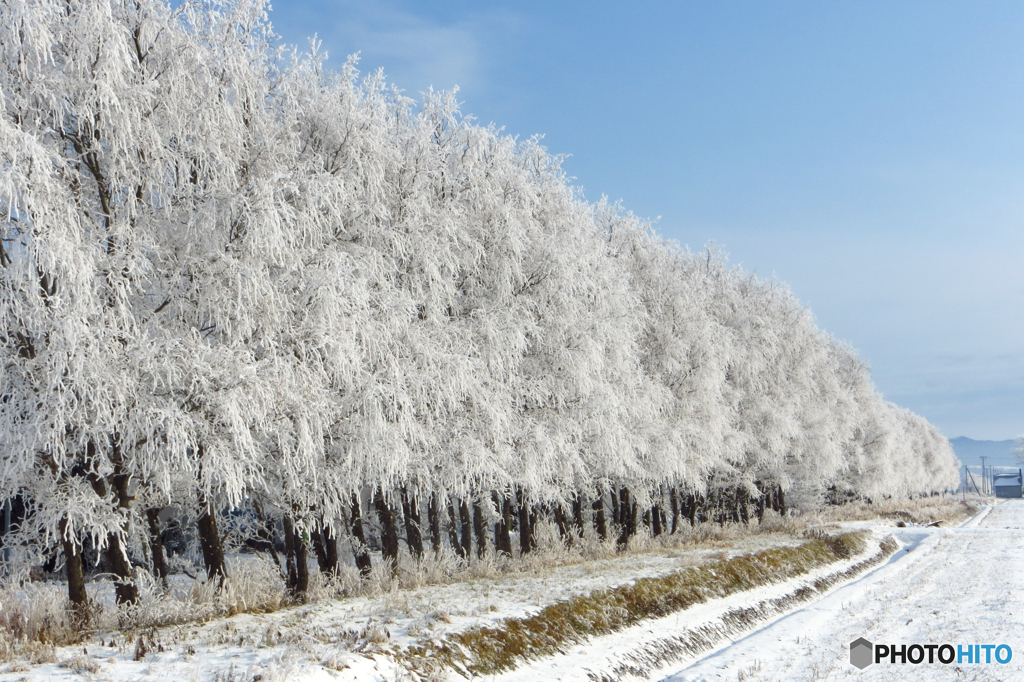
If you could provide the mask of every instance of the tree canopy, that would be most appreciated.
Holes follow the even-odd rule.
[[[126,556],[152,510],[172,507],[198,521],[252,502],[308,529],[349,527],[355,503],[471,499],[485,502],[492,522],[505,499],[559,506],[625,489],[646,504],[671,489],[699,495],[726,488],[757,499],[772,486],[808,502],[833,491],[868,497],[925,493],[957,485],[957,462],[946,439],[925,420],[881,399],[857,353],[823,332],[785,286],[730,267],[721,252],[686,252],[616,205],[586,202],[537,138],[520,140],[461,116],[454,92],[430,93],[418,104],[387,85],[382,73],[361,76],[351,58],[338,73],[326,69],[315,44],[303,55],[278,46],[263,2],[248,0],[170,5],[154,0],[0,0],[0,465],[0,495],[25,499],[22,539],[40,551],[56,543],[72,555],[85,539]]]

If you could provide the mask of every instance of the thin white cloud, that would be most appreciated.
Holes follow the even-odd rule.
[[[353,53],[360,52],[360,68],[364,73],[383,68],[388,80],[415,98],[428,89],[447,90],[457,86],[464,90],[480,91],[488,87],[487,69],[489,64],[501,57],[501,52],[520,22],[514,14],[498,10],[481,11],[447,20],[429,10],[426,5],[416,11],[393,2],[381,1],[360,2],[336,1],[324,5],[323,27],[319,33],[331,55],[331,62],[337,64]]]

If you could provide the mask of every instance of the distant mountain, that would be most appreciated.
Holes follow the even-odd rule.
[[[1009,467],[1020,468],[1021,464],[1017,460],[1013,452],[1014,440],[991,441],[983,440],[975,440],[965,437],[949,439],[957,456],[963,464],[973,467],[982,465],[981,457],[986,456],[985,466]]]

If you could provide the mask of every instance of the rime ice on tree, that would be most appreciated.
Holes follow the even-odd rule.
[[[144,557],[159,576],[163,511],[195,530],[210,577],[226,575],[221,527],[231,521],[265,546],[283,531],[289,582],[304,592],[307,544],[325,571],[337,565],[339,538],[368,570],[364,524],[379,525],[385,560],[396,558],[400,531],[414,553],[426,540],[461,552],[482,551],[492,530],[499,551],[510,552],[513,527],[525,552],[538,515],[550,515],[567,535],[592,522],[603,536],[617,525],[627,540],[641,512],[657,530],[670,504],[671,524],[732,503],[735,510],[809,503],[825,489],[865,496],[931,491],[955,485],[957,464],[948,444],[928,422],[879,398],[855,353],[822,333],[785,287],[730,269],[719,253],[691,254],[658,238],[647,225],[615,206],[587,203],[567,182],[556,158],[533,140],[518,141],[461,117],[453,93],[429,93],[421,106],[389,89],[379,73],[360,79],[353,59],[332,74],[317,53],[290,54],[275,46],[263,3],[189,4],[0,0],[0,226],[1,493],[22,499],[21,566],[61,552],[73,602],[84,604],[83,539],[103,550],[124,604],[136,600],[131,561]]]

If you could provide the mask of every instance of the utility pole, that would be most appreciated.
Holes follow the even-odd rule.
[[[980,457],[982,464],[982,478],[983,484],[987,484],[983,487],[988,488],[987,483],[986,471],[985,462],[988,456],[982,456]],[[987,494],[987,489],[981,493],[983,494]]]
[[[969,470],[969,468],[965,466],[965,471],[970,480],[973,484],[978,494],[981,494],[981,490],[978,485],[976,481],[974,480],[973,475]]]

